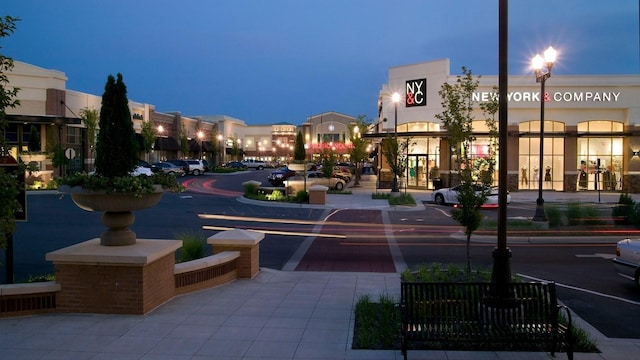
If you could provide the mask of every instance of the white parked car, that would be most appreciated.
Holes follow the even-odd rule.
[[[462,185],[458,185],[451,188],[444,188],[432,191],[432,201],[437,204],[441,205],[450,204],[455,205],[459,204],[458,195]],[[499,202],[498,187],[484,187],[483,185],[473,184],[474,189],[478,194],[484,190],[486,195],[486,200],[482,207],[497,207]],[[507,192],[507,204],[511,202],[511,195]]]
[[[136,166],[136,167],[130,174],[133,176],[152,176],[153,174],[152,169],[147,167],[141,166]]]
[[[616,257],[612,259],[615,271],[620,275],[635,282],[640,287],[640,239],[625,239],[617,242],[616,253]]]
[[[196,159],[185,159],[189,166],[189,172],[194,175],[197,176],[204,173],[205,171],[205,165],[202,160]]]

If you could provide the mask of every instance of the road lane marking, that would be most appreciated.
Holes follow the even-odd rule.
[[[293,236],[309,236],[329,238],[333,238],[346,239],[347,237],[346,235],[336,234],[315,233],[307,232],[280,231],[272,230],[268,230],[252,229],[246,228],[243,230],[259,232],[266,234],[282,235]],[[225,227],[205,225],[201,227],[205,230],[209,230],[224,231],[238,229],[235,227]]]
[[[559,283],[555,282],[556,286],[565,288],[598,296],[620,301],[630,304],[640,306],[640,302],[627,299],[612,295],[602,293],[586,289],[576,287],[569,285]],[[552,282],[550,281],[518,273],[517,275],[531,280],[542,282]]]
[[[582,258],[602,258],[608,260],[610,260],[614,258],[615,256],[615,254],[610,254],[596,253],[594,254],[576,254],[575,257]]]

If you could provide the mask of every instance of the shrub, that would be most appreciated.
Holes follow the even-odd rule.
[[[257,195],[258,193],[259,185],[256,183],[252,182],[248,182],[243,184],[244,186],[245,194],[248,195]]]
[[[546,206],[545,209],[546,217],[548,221],[550,227],[556,227],[565,225],[565,217],[563,213],[559,207],[557,206]]]
[[[400,318],[399,309],[391,296],[384,294],[380,294],[377,303],[372,302],[370,295],[364,295],[360,296],[356,304],[355,311],[355,322],[357,328],[353,342],[353,349],[392,349],[397,341],[398,334],[400,333]]]
[[[391,196],[390,195],[389,193],[381,193],[377,192],[372,194],[372,199],[387,199]]]
[[[390,196],[388,199],[390,205],[416,205],[415,199],[413,198],[411,194],[407,193],[403,194],[399,195],[401,196]]]
[[[282,191],[278,190],[274,190],[272,193],[267,195],[267,200],[274,201],[283,201],[286,197]]]
[[[567,206],[567,210],[566,214],[569,225],[574,226],[582,224],[583,220],[583,210],[580,202],[570,202]]]
[[[308,202],[309,198],[308,199],[308,194],[306,191],[302,190],[301,190],[296,193],[296,201],[300,203]]]
[[[628,224],[635,225],[633,226],[640,227],[640,203],[636,203],[632,206],[632,210],[629,213],[627,217]]]
[[[487,269],[478,269],[473,271],[467,275],[462,266],[457,264],[450,264],[432,263],[429,265],[421,263],[415,271],[408,269],[401,274],[402,281],[413,282],[448,282],[471,281],[491,281],[491,271]]]
[[[612,217],[616,223],[617,222],[624,224],[631,224],[631,218],[633,211],[634,213],[635,202],[632,197],[628,194],[620,194],[620,196],[617,204],[612,210]]]
[[[25,282],[28,283],[42,282],[55,281],[56,279],[55,274],[45,274],[41,275],[30,275]]]
[[[600,218],[599,212],[597,208],[593,206],[582,206],[582,212],[583,224],[593,226],[598,225],[602,225],[606,224],[606,221]]]
[[[206,240],[205,235],[199,232],[193,231],[191,232],[187,232],[176,235],[176,238],[183,241],[183,245],[179,252],[179,256],[177,262],[184,262],[193,260],[198,259],[204,257],[204,251]]]

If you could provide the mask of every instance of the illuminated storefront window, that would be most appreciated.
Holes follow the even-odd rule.
[[[522,122],[519,126],[520,137],[519,142],[519,163],[518,188],[522,190],[533,189],[538,190],[540,176],[542,176],[543,182],[543,189],[560,191],[564,191],[564,139],[562,136],[565,131],[565,125],[561,122],[545,120],[544,126],[545,132],[543,162],[543,169],[539,169],[540,151],[540,141],[539,137],[540,121],[534,121]]]
[[[490,129],[484,120],[472,122],[473,133],[478,134],[470,147],[470,157],[473,167],[473,175],[476,181],[485,183],[489,182],[493,185],[498,185],[499,151],[497,144],[497,138],[498,134],[495,134],[496,138],[493,141],[493,152],[492,149],[492,139],[489,135]],[[493,172],[489,172],[488,170],[493,160]]]
[[[407,173],[406,175],[408,188],[419,188],[434,189],[434,179],[436,179],[436,186],[440,176],[439,160],[440,156],[440,137],[427,137],[422,136],[411,138],[407,159]],[[436,132],[440,131],[440,124],[429,122],[414,122],[398,125],[398,133],[417,132]],[[400,137],[399,142],[404,141]]]
[[[578,123],[577,155],[576,168],[578,173],[577,190],[622,190],[623,144],[623,123],[603,120],[597,120]]]

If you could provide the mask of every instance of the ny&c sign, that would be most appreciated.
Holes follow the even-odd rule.
[[[405,107],[426,106],[426,78],[420,79],[406,81],[405,92]]]

